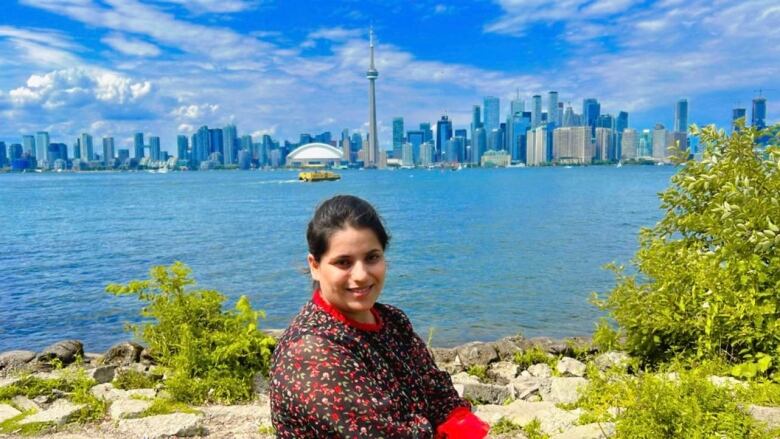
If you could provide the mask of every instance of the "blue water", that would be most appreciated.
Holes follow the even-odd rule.
[[[615,279],[601,267],[611,261],[627,263],[637,249],[638,228],[652,225],[661,217],[657,193],[665,188],[675,170],[671,167],[629,166],[572,168],[470,169],[459,171],[343,171],[340,182],[298,183],[295,171],[152,173],[0,174],[0,351],[17,348],[39,349],[56,340],[73,337],[84,341],[88,351],[100,351],[127,337],[122,323],[138,320],[139,301],[130,297],[116,297],[104,292],[105,284],[144,278],[151,266],[181,261],[191,266],[201,286],[221,290],[233,301],[245,293],[254,305],[267,311],[264,327],[282,328],[310,296],[310,281],[303,273],[306,255],[305,228],[316,203],[336,193],[352,193],[372,201],[384,217],[393,236],[388,254],[389,269],[382,300],[405,309],[423,338],[434,327],[433,345],[444,346],[475,340],[488,340],[518,333],[559,337],[589,333],[601,313],[586,302],[592,291],[608,292]]]

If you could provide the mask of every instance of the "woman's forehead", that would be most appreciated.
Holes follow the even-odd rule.
[[[348,227],[339,230],[332,234],[329,239],[328,253],[349,253],[373,250],[377,248],[381,250],[381,244],[373,230],[366,228],[356,229],[352,227]]]

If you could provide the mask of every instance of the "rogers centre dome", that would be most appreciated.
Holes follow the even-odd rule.
[[[342,151],[330,145],[322,143],[308,143],[297,148],[289,153],[286,160],[287,165],[291,167],[301,167],[314,165],[329,166],[340,164],[343,158]]]

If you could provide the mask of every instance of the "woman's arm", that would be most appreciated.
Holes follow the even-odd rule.
[[[355,437],[432,438],[434,433],[432,424],[424,417],[407,415],[392,401],[372,374],[348,349],[317,336],[308,335],[290,343],[282,354],[272,375],[272,406],[274,410],[274,422],[278,432],[289,431],[292,437]]]

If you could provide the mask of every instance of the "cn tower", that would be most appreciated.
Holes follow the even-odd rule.
[[[370,65],[365,77],[369,80],[369,134],[368,149],[366,159],[367,160],[366,167],[377,167],[379,159],[379,150],[377,136],[376,107],[375,90],[375,81],[378,76],[378,72],[375,67],[374,62],[374,45],[373,28],[370,31]]]

